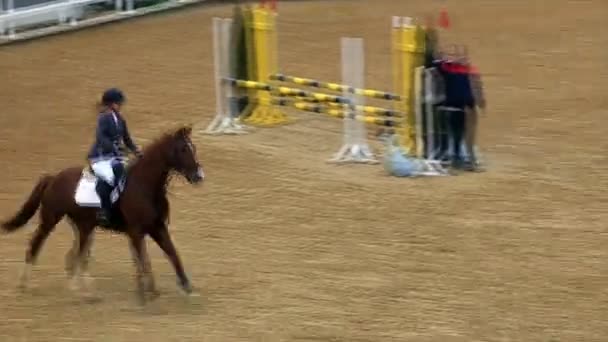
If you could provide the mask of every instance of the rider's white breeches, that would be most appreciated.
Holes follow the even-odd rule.
[[[113,160],[111,159],[109,160],[102,160],[92,163],[91,167],[96,176],[100,177],[105,181],[112,186],[114,186],[115,177],[114,172],[112,166]]]

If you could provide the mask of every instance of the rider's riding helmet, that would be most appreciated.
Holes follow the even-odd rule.
[[[112,88],[107,90],[103,93],[102,100],[102,104],[107,105],[115,104],[119,104],[122,105],[126,100],[124,94],[120,89],[116,88]]]

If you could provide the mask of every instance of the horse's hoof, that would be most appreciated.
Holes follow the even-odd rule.
[[[65,257],[64,269],[66,273],[71,276],[74,272],[75,266],[73,259],[73,253],[69,252],[68,252]]]
[[[153,289],[154,290],[149,290],[149,298],[153,300],[154,300],[161,296],[159,295],[161,294],[159,290]]]
[[[189,295],[191,294],[193,290],[190,281],[187,279],[183,279],[185,280],[179,280],[178,283],[179,288],[183,291],[184,294]]]
[[[84,285],[88,288],[92,287],[95,281],[94,279],[91,275],[87,273],[83,273],[81,277],[81,280]]]
[[[201,297],[201,294],[199,292],[192,290],[191,292],[187,294],[190,297],[194,298]]]
[[[138,306],[142,307],[146,305],[146,300],[145,296],[139,295],[137,295],[137,298],[136,298]]]
[[[68,288],[72,291],[76,292],[80,290],[80,285],[78,279],[72,278],[71,278],[68,283]]]
[[[18,288],[20,288],[25,289],[29,283],[31,270],[32,265],[28,263],[26,263],[23,268],[19,277],[19,281]]]
[[[82,300],[86,303],[92,304],[101,302],[103,301],[102,297],[95,293],[96,292],[90,292],[88,291],[82,294]]]
[[[146,292],[144,286],[140,287],[136,290],[136,299],[139,306],[144,306],[146,303]]]
[[[22,277],[19,281],[19,282],[16,287],[17,287],[18,290],[23,291],[27,290],[29,286],[29,280],[28,278],[24,278]]]

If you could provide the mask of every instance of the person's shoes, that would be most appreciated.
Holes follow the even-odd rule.
[[[476,171],[476,164],[473,162],[467,162],[462,165],[462,169],[465,171],[473,172]]]
[[[464,167],[464,163],[461,159],[457,158],[456,158],[452,160],[451,166],[455,169],[462,169]]]
[[[450,163],[450,157],[446,154],[435,157],[437,158],[435,159],[438,160],[442,166],[448,166]]]

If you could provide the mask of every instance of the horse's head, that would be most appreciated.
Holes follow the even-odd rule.
[[[168,161],[170,167],[185,177],[189,183],[194,184],[199,183],[204,180],[204,171],[196,156],[196,148],[191,139],[192,128],[188,126],[180,128],[173,133],[170,137],[171,143],[168,151],[169,155]]]

